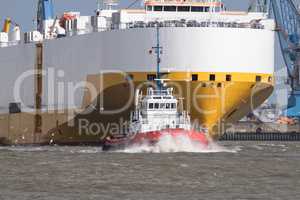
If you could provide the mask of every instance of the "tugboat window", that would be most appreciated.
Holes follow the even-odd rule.
[[[170,104],[168,102],[166,105],[166,109],[170,109]]]
[[[155,103],[154,107],[156,108],[154,109],[159,109],[159,103]]]
[[[176,107],[176,103],[172,103],[171,106],[172,109],[175,109]]]
[[[154,107],[153,103],[150,103],[149,105],[149,109],[153,109],[153,105]]]
[[[204,8],[202,7],[197,6],[193,6],[192,8],[191,6],[191,11],[194,12],[203,12],[204,10]]]
[[[190,11],[190,7],[188,6],[178,6],[178,12],[189,12]]]
[[[164,11],[172,12],[176,12],[176,6],[164,6]]]
[[[154,11],[162,11],[163,10],[163,6],[154,6]]]
[[[152,11],[152,6],[147,6],[147,10],[150,11]]]
[[[161,109],[164,109],[165,107],[165,103],[161,103],[160,106]]]

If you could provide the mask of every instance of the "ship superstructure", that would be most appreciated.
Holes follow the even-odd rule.
[[[83,137],[84,132],[78,138],[80,119],[86,119],[93,122],[100,119],[101,123],[108,124],[123,118],[129,119],[132,102],[128,103],[130,96],[128,80],[132,80],[135,88],[146,82],[152,82],[157,78],[169,79],[174,85],[174,92],[185,98],[184,107],[191,115],[191,121],[197,121],[207,128],[214,138],[223,132],[218,125],[222,122],[233,122],[245,116],[249,111],[262,103],[272,93],[273,87],[274,57],[274,21],[268,17],[268,13],[256,12],[240,12],[228,11],[222,1],[203,0],[193,1],[153,0],[145,1],[143,9],[115,9],[112,2],[105,8],[96,10],[94,16],[83,16],[78,12],[67,12],[56,18],[51,8],[52,0],[39,0],[38,24],[37,29],[26,33],[24,37],[9,37],[13,33],[8,31],[1,33],[0,63],[7,75],[0,81],[5,91],[1,91],[0,108],[3,118],[0,125],[4,127],[3,135],[11,135],[10,141],[29,143],[31,138],[22,140],[22,136],[34,132],[28,127],[37,125],[24,122],[29,108],[36,108],[37,99],[41,99],[41,109],[43,121],[41,138],[50,138],[54,141],[73,142],[94,140],[94,136]],[[22,85],[20,97],[16,99],[14,89],[24,72],[35,68],[39,65],[46,72],[42,80],[37,76],[28,76]],[[154,52],[159,49],[152,48],[155,43],[157,26],[161,35],[160,42],[164,48],[160,59],[161,77],[157,77],[154,64],[155,58]],[[62,95],[61,88],[65,86],[65,91],[71,82],[77,90],[70,103],[68,95]],[[6,125],[14,116],[22,122],[19,127],[21,131],[13,130]],[[63,114],[52,114],[59,110],[79,109],[80,113],[68,118]],[[19,113],[9,114],[9,105],[20,105]],[[37,44],[41,44],[42,60],[37,61]],[[96,111],[83,114],[86,109],[90,109],[95,104]],[[48,80],[52,71],[55,77],[53,82]],[[67,121],[73,121],[73,128],[66,125]],[[20,135],[16,134],[9,134],[13,131],[25,133]],[[89,89],[96,90],[96,97]],[[77,89],[83,85],[87,87],[83,89]],[[108,110],[115,114],[108,114]]]
[[[106,2],[105,9],[97,9],[94,16],[82,16],[79,12],[75,11],[65,12],[61,17],[54,17],[53,5],[52,0],[40,0],[38,5],[37,26],[37,30],[25,33],[24,43],[29,43],[78,35],[89,34],[93,32],[98,32],[119,29],[140,28],[155,27],[156,22],[163,27],[212,27],[235,28],[274,29],[274,21],[268,18],[268,13],[252,12],[228,12],[221,0],[181,0],[177,1],[173,0],[145,0],[145,9],[123,9],[117,10],[112,8],[117,3]],[[18,45],[12,41],[21,40],[12,36],[11,39],[4,39],[1,43],[8,43],[2,47]],[[9,31],[7,27],[2,33],[5,35]],[[10,38],[8,36],[2,38]]]
[[[154,90],[153,88],[147,88],[147,94],[144,96],[138,93],[137,98],[138,101],[134,112],[132,112],[131,119],[131,132],[136,133],[144,133],[163,130],[166,129],[174,129],[191,130],[191,123],[190,118],[186,111],[184,111],[182,103],[177,98],[173,96],[173,88],[166,88],[158,90]]]

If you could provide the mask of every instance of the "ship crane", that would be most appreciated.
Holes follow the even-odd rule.
[[[43,33],[45,29],[45,24],[46,22],[52,20],[54,19],[54,13],[53,4],[52,0],[39,0],[38,3],[37,21],[37,30],[41,33]]]
[[[288,82],[291,88],[291,91],[288,100],[288,104],[287,109],[285,114],[289,117],[296,117],[300,118],[300,55],[300,15],[298,10],[296,6],[292,0],[270,0],[270,11],[272,11],[277,24],[277,28],[280,45],[285,64],[287,68],[288,74]]]

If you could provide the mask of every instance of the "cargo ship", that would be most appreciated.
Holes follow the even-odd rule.
[[[130,120],[130,112],[134,106],[134,91],[138,88],[145,91],[148,86],[152,84],[156,78],[155,68],[158,51],[162,53],[158,63],[161,69],[161,78],[169,79],[176,95],[184,98],[184,109],[190,114],[192,122],[207,130],[211,138],[216,139],[223,134],[224,128],[219,124],[237,121],[261,104],[270,96],[273,90],[274,56],[274,44],[275,22],[264,12],[252,12],[228,11],[221,0],[146,0],[142,9],[115,9],[116,2],[107,1],[97,8],[93,16],[83,16],[77,11],[66,12],[61,16],[54,16],[53,0],[38,0],[37,29],[21,34],[21,27],[11,19],[6,20],[0,36],[0,63],[3,76],[0,81],[3,88],[0,92],[0,141],[4,144],[64,144],[101,143],[106,136],[121,129]],[[160,27],[160,47],[154,46],[157,42],[156,26]]]

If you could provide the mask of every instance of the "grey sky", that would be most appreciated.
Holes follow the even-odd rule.
[[[36,9],[38,0],[1,0],[0,13],[0,23],[2,28],[3,20],[7,17],[11,17],[16,23],[20,24],[23,31],[27,31],[33,28],[33,20],[36,15]],[[55,8],[55,12],[57,15],[62,13],[65,11],[80,11],[84,15],[91,15],[96,8],[96,4],[97,0],[54,0]],[[224,0],[228,8],[235,9],[247,9],[249,4],[249,0]],[[120,0],[120,7],[125,7],[135,0]],[[137,3],[137,5],[141,5],[141,3]]]

